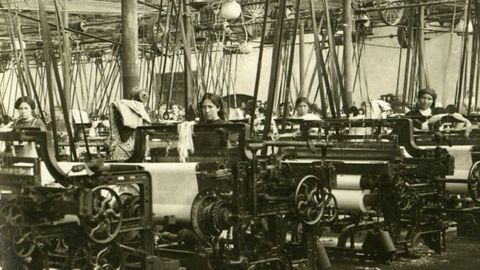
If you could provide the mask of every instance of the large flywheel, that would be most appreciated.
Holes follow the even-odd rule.
[[[232,216],[231,208],[227,201],[223,200],[221,196],[214,190],[210,189],[205,189],[197,194],[192,204],[191,215],[192,225],[195,233],[202,241],[209,242],[213,239],[219,236],[221,232],[231,226],[231,214]]]
[[[301,220],[305,223],[309,225],[313,225],[319,222],[323,215],[325,207],[325,194],[324,189],[319,178],[313,175],[308,175],[301,179],[297,186],[295,194],[295,208]]]
[[[82,219],[82,224],[89,239],[95,243],[100,244],[105,244],[111,242],[118,234],[123,222],[123,212],[122,201],[120,197],[112,188],[104,186],[99,186],[92,189],[92,214],[87,216]]]
[[[469,172],[468,179],[468,187],[469,193],[473,200],[477,202],[480,202],[480,161],[477,161],[477,162],[473,164]]]
[[[258,38],[262,35],[263,22],[265,13],[265,6],[264,2],[260,2],[256,0],[243,0],[242,5],[244,24],[248,33],[249,37],[253,39]],[[270,23],[266,22],[266,32],[267,34],[270,28]]]

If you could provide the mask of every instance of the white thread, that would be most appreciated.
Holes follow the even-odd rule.
[[[179,135],[179,137],[177,145],[177,150],[179,154],[180,163],[181,162],[185,163],[188,156],[189,152],[192,153],[194,152],[194,146],[192,137],[194,132],[193,131],[194,126],[195,122],[193,121],[184,121],[186,122],[179,123],[177,127],[177,131]]]

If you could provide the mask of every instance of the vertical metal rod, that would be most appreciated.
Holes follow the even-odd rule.
[[[472,18],[472,22],[474,22],[474,29],[472,41],[472,48],[471,63],[470,74],[469,91],[468,102],[467,115],[470,115],[471,111],[472,103],[472,99],[473,95],[475,78],[477,73],[477,66],[476,66],[478,54],[478,39],[479,33],[478,20],[478,14],[476,14],[476,17]],[[475,6],[475,11],[478,12],[478,1],[476,1]],[[468,24],[467,22],[467,26],[468,28]]]
[[[303,19],[300,23],[299,40],[300,44],[299,45],[299,67],[300,83],[300,87],[299,96],[303,96],[305,91],[304,87],[305,75],[305,62],[304,58],[305,46],[304,33],[305,35],[305,27]]]
[[[418,20],[419,24],[417,28],[418,34],[418,65],[419,87],[421,89],[428,87],[426,78],[424,57],[425,47],[424,26],[425,22],[424,18],[425,14],[425,6],[420,6],[419,9],[419,16]]]
[[[290,89],[294,60],[295,52],[295,46],[297,30],[299,21],[300,1],[301,0],[296,0],[295,11],[295,19],[293,29],[293,31],[288,30],[292,35],[291,47],[290,50],[289,61],[287,62],[288,68],[287,72],[286,85],[284,100],[284,104],[288,106],[290,95],[291,90]],[[288,115],[288,110],[284,110],[283,113],[282,126],[282,130],[284,130],[286,126],[286,119]],[[301,93],[303,97],[303,93],[301,92]]]
[[[53,118],[54,114],[54,95],[52,77],[52,70],[53,60],[51,57],[50,51],[53,47],[50,32],[43,0],[38,1],[42,33],[43,45],[43,51],[45,59],[46,78],[47,84],[49,104],[50,114]],[[55,121],[52,121],[52,127],[54,146],[55,156],[58,157],[59,153],[58,143],[58,139],[56,135],[56,125]]]
[[[462,96],[465,82],[464,81],[464,75],[467,64],[466,62],[469,39],[468,34],[468,23],[470,19],[469,4],[469,0],[467,0],[465,4],[464,18],[466,18],[465,21],[465,26],[463,40],[463,46],[461,54],[460,74],[459,79],[459,80],[455,102],[455,107],[456,105],[457,110],[459,110],[462,104]]]
[[[122,50],[121,53],[123,92],[122,90],[123,98],[128,98],[133,88],[139,85],[139,80],[138,43],[138,27],[137,4],[137,0],[122,0],[121,8],[122,14],[122,39],[121,46]]]
[[[191,38],[192,34],[190,18],[190,6],[189,4],[190,0],[183,0],[183,21],[184,47],[184,82],[185,92],[184,107],[186,111],[186,117],[188,118],[194,115],[192,112],[196,107],[196,105],[192,79],[193,79],[192,73],[191,62]],[[194,120],[192,119],[186,119],[189,120]]]
[[[64,48],[63,55],[63,81],[64,79],[63,87],[66,103],[67,108],[71,108],[70,104],[71,96],[71,76],[70,72],[71,66],[71,53],[70,55],[71,47],[70,39],[71,33],[64,28],[69,26],[69,15],[67,7],[67,0],[63,0],[63,26],[64,24],[63,33],[63,50]]]
[[[281,58],[281,49],[283,45],[285,13],[286,9],[286,0],[279,0],[278,9],[279,7],[276,24],[274,36],[274,44],[272,52],[271,72],[270,76],[268,96],[267,103],[266,111],[266,115],[263,134],[263,140],[268,140],[268,136],[269,134],[272,117],[273,109],[275,98],[275,94],[277,87],[277,76],[279,71]],[[266,154],[266,148],[262,149],[262,154]]]
[[[347,104],[343,104],[343,107],[346,108],[350,107],[352,103],[354,71],[353,68],[353,44],[352,37],[353,21],[352,4],[352,0],[343,0],[343,15],[344,31],[343,38],[344,36],[343,53],[344,81],[345,91],[346,100]],[[357,32],[357,39],[359,35]]]
[[[313,0],[310,0],[310,14],[312,18],[312,26],[314,35],[314,48],[315,48],[317,71],[321,102],[322,106],[322,114],[323,118],[327,118],[327,112],[326,107],[327,107],[324,89],[327,94],[331,112],[333,119],[336,115],[335,112],[335,108],[330,92],[330,86],[326,69],[323,57],[323,47],[324,39],[321,45],[319,38],[319,31],[322,27],[324,17],[322,16],[318,29],[316,24],[315,9]],[[325,89],[323,86],[323,82],[325,83]],[[322,78],[324,79],[322,83]]]
[[[336,91],[339,87],[343,105],[343,107],[347,106],[348,104],[346,97],[344,84],[338,59],[338,55],[335,49],[336,49],[335,41],[330,18],[329,4],[328,0],[322,0],[325,13],[326,22],[328,38],[329,48],[331,52],[332,56],[330,60],[334,64],[330,64],[333,66],[332,75],[332,80],[333,92],[338,92]],[[338,101],[338,97],[335,93],[334,100]],[[340,109],[337,105],[337,109],[340,110]],[[340,112],[337,116],[340,117]]]
[[[250,121],[250,136],[252,136],[254,131],[254,126],[256,106],[256,100],[258,99],[259,85],[261,74],[263,54],[264,45],[266,28],[268,16],[270,0],[266,0],[264,9],[264,13],[262,27],[260,44],[257,65],[257,69],[254,90],[254,99],[251,118]]]
[[[407,29],[408,29],[407,34],[409,38],[408,40],[407,51],[405,62],[404,80],[403,87],[402,105],[402,109],[405,110],[405,105],[407,104],[408,100],[407,98],[408,94],[408,85],[410,70],[411,50],[412,50],[411,45],[411,38],[413,35],[413,25],[412,21],[411,16],[412,11],[409,9],[407,14],[409,19],[408,18],[408,22]]]

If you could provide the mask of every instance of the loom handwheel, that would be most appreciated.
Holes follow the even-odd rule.
[[[321,182],[319,178],[313,175],[307,175],[298,183],[295,194],[295,208],[302,221],[303,222],[309,225],[313,225],[319,222],[323,215],[325,207],[325,194],[321,186]]]
[[[0,212],[0,217],[2,221],[6,224],[8,224],[14,226],[23,224],[24,218],[23,211],[17,205],[10,203],[8,203],[1,207]]]
[[[105,244],[111,242],[118,234],[122,225],[123,219],[123,210],[122,201],[119,195],[111,188],[104,186],[99,186],[92,189],[92,214],[82,219],[82,224],[89,239],[93,242],[99,244]]]
[[[328,223],[332,222],[337,218],[338,214],[338,206],[337,201],[335,197],[332,193],[328,192],[326,193],[325,194],[325,207],[322,220]]]
[[[197,237],[206,242],[210,242],[221,234],[221,232],[231,226],[230,219],[231,213],[230,208],[227,202],[221,198],[217,191],[210,189],[205,189],[197,194],[192,204],[191,213],[192,226]]]
[[[404,13],[404,8],[400,6],[404,6],[404,1],[400,0],[378,0],[377,2],[378,8],[389,8],[387,9],[379,10],[379,14],[383,22],[388,25],[396,25],[402,20]],[[396,7],[397,6],[400,8],[393,8],[391,7]]]
[[[95,259],[94,269],[125,269],[125,259],[124,261],[125,256],[122,251],[122,247],[118,243],[114,242],[113,243],[99,251]]]
[[[14,246],[14,251],[17,256],[21,258],[25,258],[30,257],[33,253],[35,249],[36,245],[36,242],[34,234],[32,230],[26,227],[21,227],[16,230],[15,230],[13,238]]]
[[[473,200],[477,202],[480,202],[480,161],[477,161],[471,168],[469,172],[468,183],[468,187],[469,193]]]

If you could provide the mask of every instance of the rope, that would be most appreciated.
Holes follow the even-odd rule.
[[[186,162],[186,158],[188,158],[189,152],[192,153],[194,152],[194,146],[192,137],[194,133],[194,126],[195,122],[193,121],[188,121],[180,123],[179,123],[177,127],[177,131],[179,135],[179,137],[177,145],[177,150],[179,154],[179,156],[180,162],[184,163]]]

